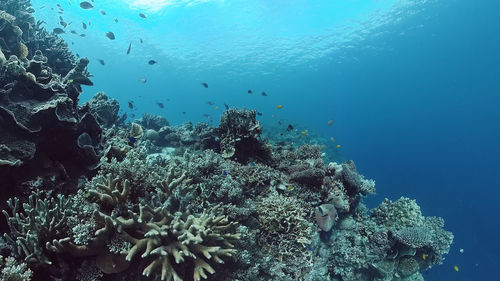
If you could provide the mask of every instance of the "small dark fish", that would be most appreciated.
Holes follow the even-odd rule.
[[[53,31],[55,34],[62,34],[66,32],[62,29],[60,28],[54,28]]]
[[[129,101],[128,104],[129,109],[133,109],[134,108],[133,101]]]
[[[159,107],[163,109],[164,108],[164,104],[160,102],[156,102]]]
[[[141,37],[140,39],[140,43],[142,44],[143,43],[143,39]]]
[[[111,40],[115,40],[115,36],[113,32],[108,32],[104,35],[107,37]]]
[[[104,66],[105,64],[104,60],[100,59],[98,59],[99,63]]]
[[[69,31],[73,34],[79,34],[74,30]]]
[[[257,112],[258,117],[259,116],[262,116],[262,113],[261,112]]]
[[[128,137],[128,141],[130,146],[134,146],[137,141],[137,139],[133,137]]]
[[[295,129],[294,128],[291,124],[290,124],[289,124],[286,130],[289,132]]]
[[[268,96],[267,93],[263,92],[260,94],[263,96]]]
[[[80,34],[80,37],[86,37],[86,34],[82,34],[84,33]]]
[[[182,111],[182,114],[186,114],[185,110],[183,113]]]
[[[229,106],[226,104],[224,104],[225,109],[228,110],[229,110]]]
[[[223,175],[225,176],[229,174],[225,171],[223,171]]]
[[[129,44],[126,54],[128,55],[130,53],[132,44],[132,40]]]
[[[248,94],[252,94],[253,93],[252,90],[248,90],[247,92]]]
[[[117,24],[119,22],[117,18],[114,19],[114,20]]]
[[[59,20],[62,21],[63,21],[63,20],[62,16],[59,16]]]
[[[103,10],[101,10],[99,11],[101,15],[106,15],[106,12]]]
[[[200,84],[204,87],[207,88],[208,88],[208,84],[203,82],[203,83]]]
[[[44,5],[40,7],[40,9],[44,9],[45,7],[45,5]]]
[[[61,8],[61,5],[58,3],[55,5],[60,8]]]
[[[150,60],[148,63],[149,65],[153,65],[157,63],[158,62],[154,60]]]
[[[142,83],[146,83],[147,81],[147,79],[145,78],[139,78],[141,79],[137,79]]]
[[[205,103],[211,106],[215,105],[215,103],[211,101],[208,101]]]
[[[87,26],[85,22],[82,22],[82,25],[83,29],[87,29]]]
[[[84,1],[80,3],[80,7],[83,9],[92,9],[94,7],[90,2]]]
[[[146,19],[147,18],[145,14],[141,13],[138,15],[142,18]]]

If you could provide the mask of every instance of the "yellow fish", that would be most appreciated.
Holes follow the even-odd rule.
[[[335,142],[335,138],[333,137],[332,137],[329,139],[333,142]]]
[[[454,269],[457,273],[459,271],[459,267],[456,265],[455,264]]]
[[[214,108],[217,110],[220,108],[217,106]]]
[[[292,190],[292,186],[290,185],[288,185],[287,188],[288,190]]]
[[[278,109],[282,109],[284,107],[281,105],[277,105],[276,108]]]
[[[334,122],[334,120],[329,120],[327,124],[329,126],[331,126]]]
[[[336,145],[337,148],[340,148],[342,146],[340,145]]]
[[[307,131],[302,131],[301,134],[303,135],[307,135]]]
[[[426,259],[428,255],[424,253],[422,253],[422,259],[425,260],[426,260]]]
[[[67,81],[71,82],[69,83],[73,83],[73,79],[71,79]]]

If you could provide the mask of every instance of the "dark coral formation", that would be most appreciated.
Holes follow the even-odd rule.
[[[242,163],[246,163],[252,158],[264,163],[270,159],[270,149],[259,139],[262,132],[262,128],[256,118],[256,110],[251,110],[249,111],[245,110],[229,109],[223,113],[219,126],[220,142],[220,149],[223,156],[225,158],[233,159]]]
[[[424,217],[415,201],[404,197],[394,202],[387,199],[370,211],[361,199],[375,192],[375,182],[360,175],[352,161],[341,163],[327,161],[321,146],[308,144],[297,146],[262,136],[262,127],[256,119],[256,111],[229,109],[223,113],[219,127],[188,123],[172,127],[165,117],[146,115],[128,124],[118,115],[119,104],[101,92],[80,107],[77,100],[83,85],[92,85],[87,70],[88,59],[76,60],[62,40],[48,33],[33,19],[28,1],[0,1],[0,139],[0,168],[2,200],[8,202],[3,211],[6,221],[2,228],[4,235],[0,242],[0,280],[155,280],[194,281],[203,280],[309,280],[313,281],[390,280],[398,281],[423,280],[421,272],[443,261],[454,236],[443,229],[445,221],[436,217]]]

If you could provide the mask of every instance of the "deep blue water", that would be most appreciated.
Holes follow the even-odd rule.
[[[158,8],[129,4],[135,1],[96,1],[97,11],[83,11],[74,3],[60,2],[65,9],[64,20],[73,22],[69,28],[88,34],[84,38],[69,34],[64,35],[75,52],[92,60],[90,68],[96,86],[86,88],[81,101],[87,100],[96,92],[102,90],[120,101],[124,112],[131,113],[126,106],[126,101],[133,100],[136,108],[133,113],[139,116],[144,112],[164,115],[175,124],[189,120],[204,121],[206,112],[216,125],[224,104],[257,109],[264,114],[261,119],[264,126],[276,125],[277,120],[285,120],[326,138],[336,137],[330,148],[344,159],[353,159],[362,174],[377,181],[377,195],[366,200],[372,208],[385,197],[393,199],[405,196],[417,199],[425,215],[442,216],[446,221],[446,228],[455,234],[455,242],[443,265],[434,268],[425,275],[426,280],[498,280],[500,243],[500,176],[500,16],[500,2],[492,0],[374,1],[277,1],[181,1],[176,5],[157,6],[168,1],[154,1]],[[38,10],[36,16],[48,22],[47,27],[56,27],[58,15],[49,9],[57,2],[33,1],[35,7],[48,6]],[[112,43],[103,34],[111,29],[118,37]],[[83,31],[79,23],[83,20],[92,22],[88,30]],[[132,40],[132,52],[128,56],[124,53]],[[146,21],[137,16],[140,11],[148,14]],[[146,64],[149,59],[159,61],[155,66]],[[165,102],[165,110],[156,106],[156,102]],[[200,87],[201,81],[210,84],[208,89]],[[326,124],[330,118],[336,121],[330,128]],[[101,8],[108,12],[105,17],[97,12]],[[205,101],[214,101],[218,107],[207,105]],[[105,67],[98,64],[97,59],[105,60]],[[138,78],[147,78],[147,83],[138,82]],[[260,96],[262,90],[270,96]],[[284,109],[275,109],[279,103]]]

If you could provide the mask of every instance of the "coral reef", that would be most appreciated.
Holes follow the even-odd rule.
[[[3,237],[0,242],[0,280],[157,280],[180,281],[219,280],[332,281],[373,280],[396,281],[423,280],[422,272],[442,262],[453,240],[453,235],[444,229],[444,220],[437,217],[424,217],[416,201],[404,197],[394,201],[386,199],[372,211],[363,204],[363,198],[375,192],[375,182],[359,174],[353,161],[343,162],[327,161],[321,145],[307,144],[304,138],[293,144],[269,135],[265,138],[255,110],[228,109],[223,113],[218,128],[206,123],[171,125],[165,117],[146,114],[130,123],[118,115],[119,103],[101,92],[79,107],[79,97],[84,85],[92,85],[87,68],[89,59],[73,57],[64,41],[46,30],[33,18],[29,0],[0,1],[0,187],[6,221],[2,227]]]

